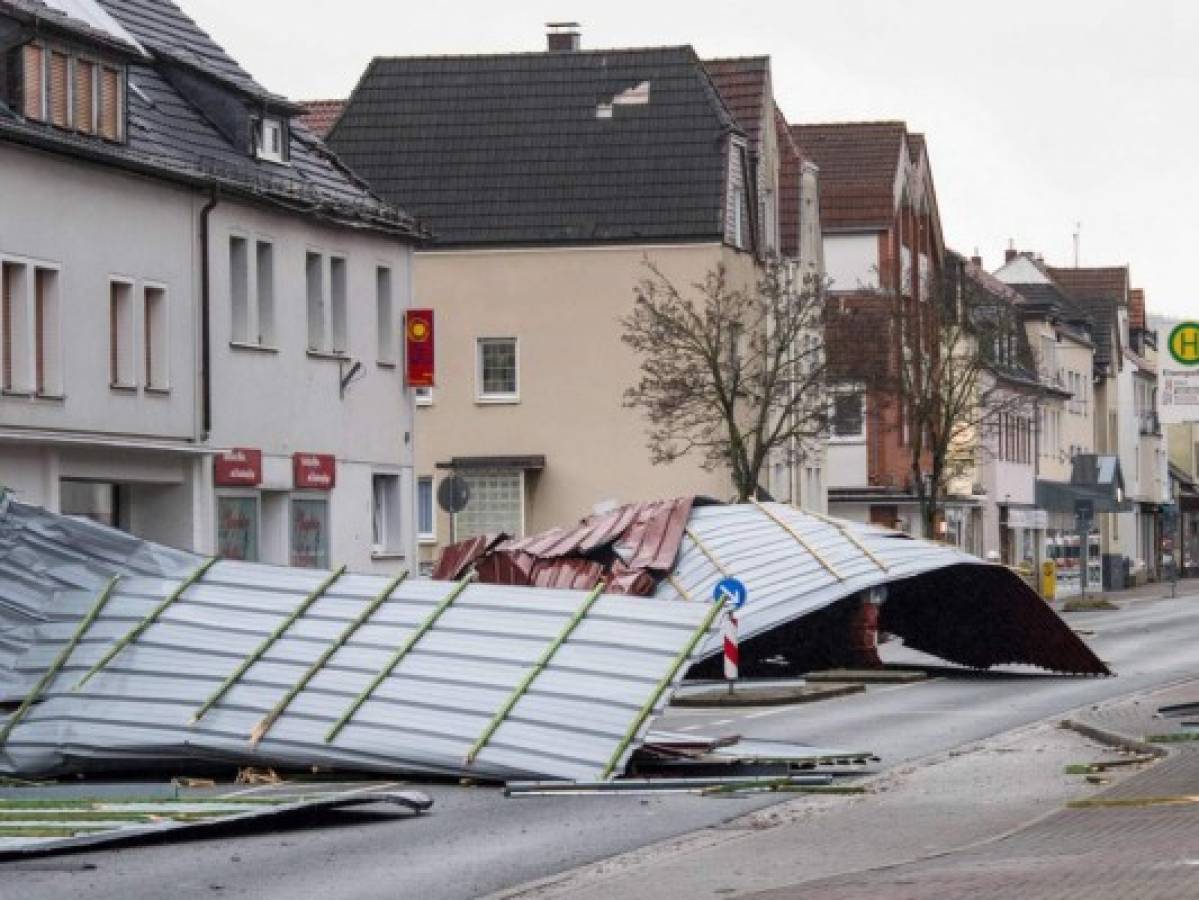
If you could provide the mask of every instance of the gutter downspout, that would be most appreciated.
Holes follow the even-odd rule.
[[[201,441],[207,441],[210,434],[212,422],[211,360],[210,311],[210,230],[209,223],[210,215],[219,202],[218,188],[212,187],[209,200],[200,212],[201,272],[200,322],[201,342],[200,376],[201,380]]]

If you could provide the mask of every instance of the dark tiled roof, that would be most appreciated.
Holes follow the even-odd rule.
[[[1082,308],[1052,283],[1009,284],[1009,286],[1023,297],[1025,307],[1034,306],[1044,307],[1050,314],[1058,316],[1074,336],[1089,343],[1091,339],[1092,319]]]
[[[1117,369],[1122,353],[1118,331],[1118,306],[1128,302],[1129,275],[1127,266],[1113,267],[1048,268],[1048,272],[1056,283],[1093,322],[1092,337],[1095,344],[1095,359],[1097,366]]]
[[[803,154],[820,166],[822,224],[827,228],[862,227],[884,227],[893,220],[895,209],[894,189],[907,127],[901,122],[874,122],[791,126],[791,133]]]
[[[726,135],[737,128],[691,47],[651,49],[411,58],[382,58],[372,61],[328,139],[332,147],[386,199],[412,212],[431,227],[438,242],[450,245],[468,244],[721,239]],[[597,118],[597,106],[646,81],[651,86],[648,105],[615,105],[611,118]]]
[[[704,64],[723,101],[745,134],[751,151],[759,154],[762,127],[770,100],[769,81],[770,60],[768,56],[705,60]]]
[[[1119,267],[1099,267],[1065,268],[1048,267],[1048,273],[1062,288],[1070,296],[1080,300],[1099,299],[1107,299],[1123,304],[1128,302],[1129,277],[1128,266]]]
[[[67,132],[44,123],[29,121],[0,105],[0,138],[198,186],[213,185],[264,202],[282,204],[293,210],[299,202],[325,220],[400,234],[415,235],[419,232],[410,218],[382,202],[297,120],[289,130],[289,166],[258,160],[245,148],[237,147],[168,81],[157,57],[128,64],[127,140],[119,144]],[[202,31],[167,0],[97,0],[154,57],[163,46],[173,59],[195,41],[193,71],[204,67],[213,84],[260,98],[270,96],[241,70]],[[1,10],[11,0],[0,0]]]
[[[246,72],[190,18],[177,6],[168,0],[97,0],[103,7],[147,49],[154,53],[182,62],[253,95],[264,97],[275,97],[258,83]]]
[[[324,139],[338,120],[346,105],[347,101],[343,100],[315,100],[301,102],[305,110],[301,118],[304,124],[317,136]]]

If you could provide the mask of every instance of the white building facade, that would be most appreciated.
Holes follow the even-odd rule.
[[[0,484],[18,499],[58,512],[89,516],[155,541],[206,553],[285,564],[390,571],[410,566],[415,554],[412,405],[402,377],[402,320],[411,302],[412,245],[418,232],[408,218],[379,202],[293,120],[294,107],[260,88],[168,2],[161,21],[143,23],[113,3],[106,31],[64,15],[45,21],[0,0],[0,31],[8,36],[0,118],[0,368]],[[185,40],[212,65],[180,68],[160,48]]]

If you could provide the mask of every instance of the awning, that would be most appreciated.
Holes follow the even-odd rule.
[[[1071,481],[1067,483],[1037,479],[1036,485],[1036,506],[1050,511],[1074,514],[1076,500],[1091,500],[1094,513],[1125,512],[1134,510],[1134,504],[1126,499],[1124,483],[1119,458],[1113,455],[1079,454],[1073,458]]]
[[[512,469],[526,471],[542,471],[546,465],[546,457],[542,455],[494,455],[488,456],[454,457],[447,462],[436,462],[436,468],[454,470],[481,470]]]

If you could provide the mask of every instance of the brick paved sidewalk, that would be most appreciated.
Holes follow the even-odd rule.
[[[1095,805],[1061,810],[1010,836],[960,851],[895,866],[750,895],[757,900],[963,900],[1160,900],[1199,897],[1199,753],[1199,741],[1161,745],[1171,749],[1167,758],[1123,779],[1084,803],[1133,805]],[[1099,706],[1077,716],[1087,724],[1135,739],[1182,730],[1178,720],[1155,717],[1158,706],[1199,700],[1198,680],[1136,699]],[[1174,803],[1144,803],[1174,798]]]

